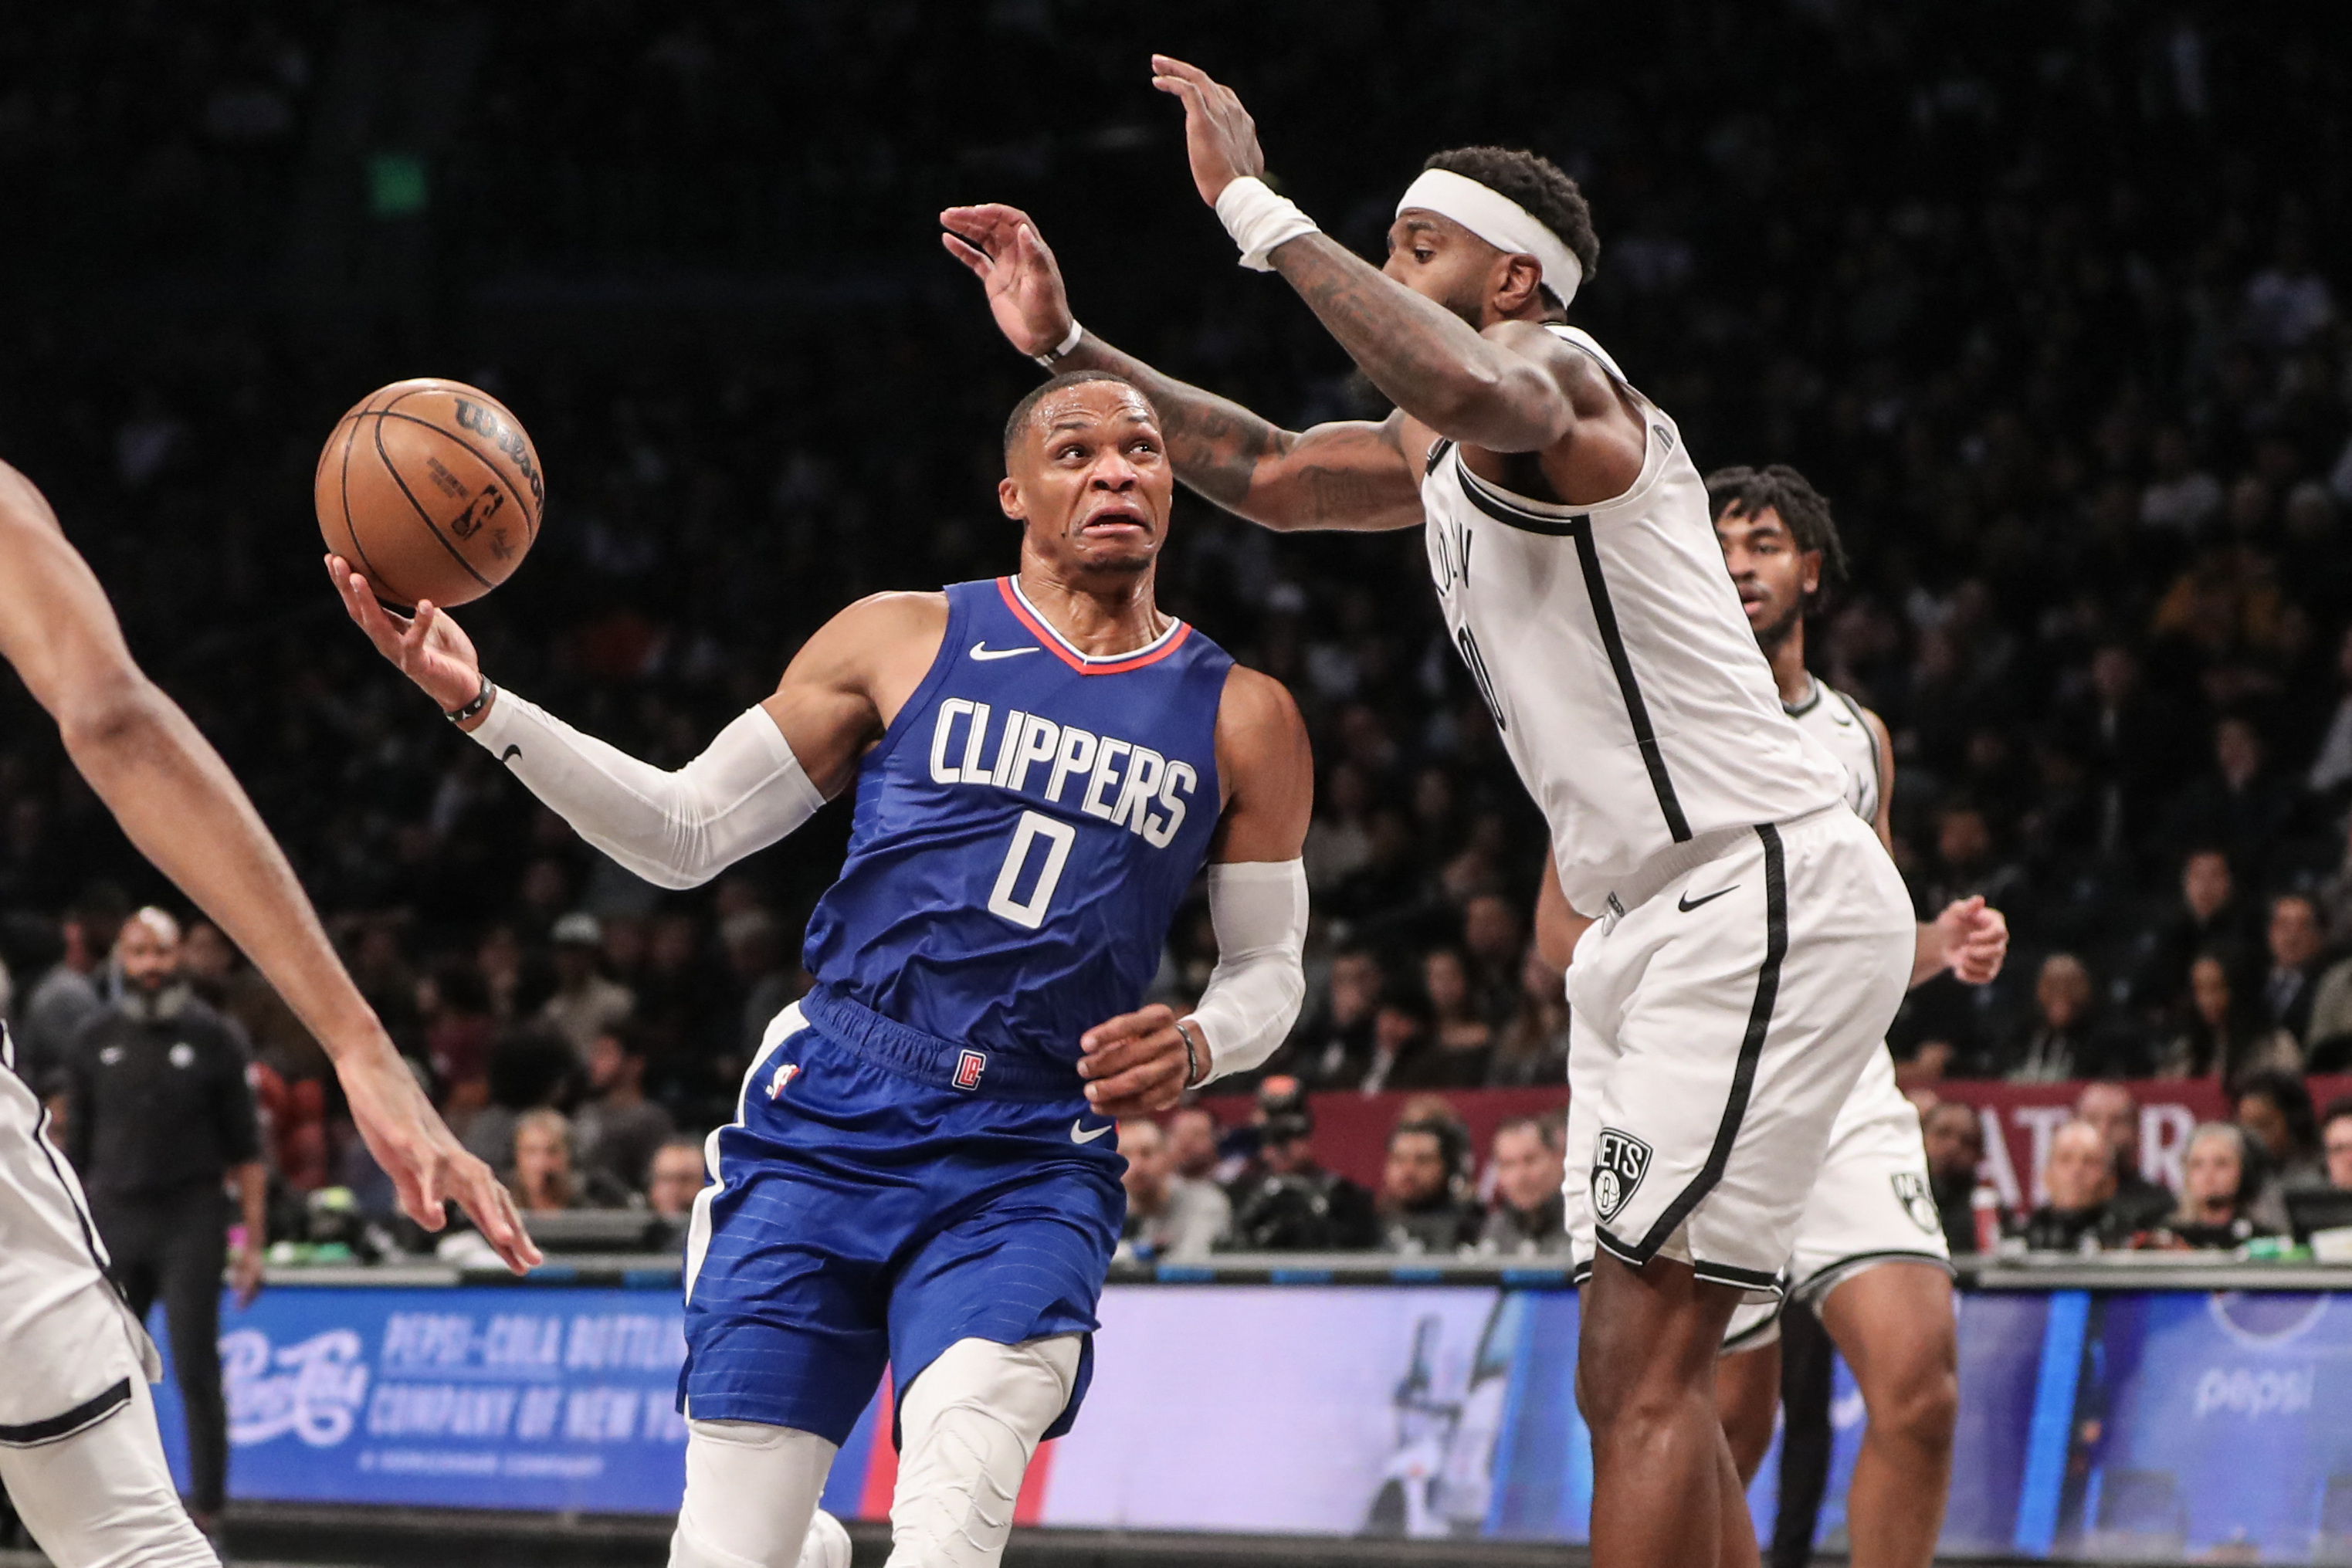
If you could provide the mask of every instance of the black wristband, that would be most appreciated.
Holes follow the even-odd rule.
[[[445,716],[454,724],[462,724],[479,715],[489,704],[496,693],[496,687],[484,674],[478,695],[469,702],[457,710],[445,712]]]
[[[1195,1051],[1195,1038],[1197,1026],[1191,1025],[1189,1019],[1178,1019],[1175,1027],[1184,1043],[1187,1067],[1183,1086],[1188,1091],[1199,1085],[1203,1077],[1199,1058]],[[1204,1040],[1201,1048],[1205,1051]]]

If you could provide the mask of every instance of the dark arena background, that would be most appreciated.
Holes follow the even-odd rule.
[[[802,930],[843,857],[846,804],[695,892],[662,893],[589,849],[374,654],[321,578],[310,476],[326,433],[373,386],[430,374],[487,388],[530,426],[548,478],[545,532],[510,584],[457,613],[498,680],[636,756],[677,768],[766,693],[803,639],[856,598],[1009,572],[1017,541],[994,497],[1005,411],[1038,380],[936,236],[943,206],[1001,200],[1033,214],[1090,329],[1293,429],[1385,407],[1288,287],[1242,267],[1187,173],[1180,106],[1150,88],[1153,51],[1193,60],[1242,95],[1284,194],[1375,261],[1399,193],[1433,150],[1478,142],[1539,151],[1581,183],[1602,250],[1570,312],[1677,423],[1700,468],[1790,463],[1832,500],[1853,573],[1811,620],[1810,663],[1892,731],[1894,852],[1923,918],[1978,893],[2006,912],[2013,944],[1996,983],[1915,989],[1888,1041],[1929,1132],[1930,1206],[1958,1252],[1958,1407],[1942,1557],[2316,1563],[2352,1560],[2352,30],[2339,6],[1727,0],[1664,5],[1309,3],[1103,6],[1057,0],[487,5],[78,1],[0,14],[0,455],[42,487],[117,606],[134,653],[217,746],[282,841],[357,980],[467,1145],[501,1168],[551,1126],[562,1169],[514,1173],[550,1263],[525,1281],[396,1218],[316,1043],[216,931],[191,929],[185,973],[245,1038],[268,1161],[268,1284],[219,1322],[230,1450],[226,1547],[238,1561],[660,1563],[681,1488],[679,1218],[643,1156],[726,1122],[766,1020],[803,991]],[[1114,1266],[1085,1415],[1030,1466],[1013,1563],[1561,1562],[1586,1550],[1593,1449],[1572,1397],[1578,1303],[1557,1241],[1499,1243],[1501,1127],[1564,1105],[1567,1012],[1531,934],[1547,835],[1440,621],[1421,535],[1276,537],[1183,493],[1160,567],[1160,601],[1295,695],[1317,759],[1307,1000],[1291,1041],[1129,1181],[1140,1212],[1178,1185],[1224,1186],[1214,1237],[1133,1239]],[[77,1045],[58,1000],[120,988],[107,949],[130,910],[188,904],[128,845],[18,684],[0,683],[0,952],[16,1038],[63,1081]],[[1750,1493],[1769,1562],[1842,1557],[1864,1402],[1842,1361],[1803,1371],[1791,1336],[1789,1427]],[[897,1456],[871,1408],[836,1461],[824,1502],[879,1565]],[[1175,921],[1151,995],[1187,1007],[1217,958],[1198,894]],[[2074,1115],[2106,1121],[2119,1164],[2084,1187],[2058,1166]],[[2239,1126],[2218,1192],[2191,1156],[2212,1123]],[[1313,1160],[1271,1168],[1260,1148],[1306,1119]],[[165,1447],[186,1476],[184,1398],[158,1386]],[[1444,1166],[1421,1186],[1392,1152],[1426,1132]]]

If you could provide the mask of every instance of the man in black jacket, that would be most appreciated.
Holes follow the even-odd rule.
[[[247,1052],[239,1038],[179,977],[180,928],[163,910],[146,907],[124,923],[115,953],[125,987],[121,999],[83,1024],[70,1051],[68,1153],[79,1174],[117,1282],[142,1322],[159,1294],[164,1302],[177,1377],[186,1411],[193,1485],[189,1512],[208,1531],[225,1499],[228,1433],[217,1350],[219,1300],[231,1216],[223,1186],[233,1176],[241,1192],[244,1230],[234,1278],[242,1302],[260,1287],[266,1188],[254,1098],[246,1078]]]

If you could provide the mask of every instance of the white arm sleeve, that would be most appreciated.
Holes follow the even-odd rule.
[[[675,772],[656,768],[572,727],[502,687],[472,737],[592,844],[626,869],[664,888],[683,889],[700,884],[731,863],[783,838],[824,804],[771,716],[756,706],[733,720],[700,756]]]
[[[1190,1015],[1209,1050],[1210,1062],[1202,1082],[1261,1065],[1285,1039],[1301,1010],[1306,988],[1302,956],[1308,919],[1307,886],[1301,859],[1280,862],[1232,862],[1209,865],[1206,874],[1209,906],[1220,956],[1196,1009]]]

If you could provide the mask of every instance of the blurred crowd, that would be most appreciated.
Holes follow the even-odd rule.
[[[768,1018],[803,987],[798,937],[845,836],[845,808],[697,893],[660,893],[587,851],[372,654],[320,583],[308,497],[318,442],[369,386],[428,371],[486,383],[530,425],[551,482],[548,533],[511,585],[460,614],[498,680],[637,754],[675,766],[768,688],[802,637],[856,595],[1008,570],[1013,536],[992,507],[996,424],[1034,373],[997,340],[969,280],[936,252],[930,215],[951,199],[1022,202],[1055,244],[1090,327],[1293,425],[1364,411],[1365,389],[1286,290],[1240,270],[1187,183],[1173,120],[1143,82],[1149,49],[1188,50],[1243,92],[1288,190],[1345,241],[1374,252],[1395,192],[1435,147],[1495,139],[1547,152],[1586,183],[1603,251],[1575,312],[1678,420],[1702,466],[1789,461],[1832,498],[1856,572],[1815,625],[1815,664],[1892,728],[1895,852],[1924,913],[1979,892],[2008,913],[2016,947],[1997,985],[1921,987],[1893,1031],[1905,1082],[2211,1077],[2248,1093],[2352,1061],[2352,282],[2344,273],[2352,83],[2315,18],[2103,6],[2035,8],[1990,30],[1957,4],[1719,3],[1613,18],[1498,6],[1477,27],[1423,6],[1202,5],[1163,25],[1036,0],[977,6],[557,3],[532,22],[424,8],[409,21],[451,47],[387,52],[346,7],[103,2],[0,22],[0,167],[23,216],[0,256],[0,451],[46,487],[121,607],[134,646],[222,747],[290,851],[367,994],[452,1119],[534,1207],[672,1202]],[[1162,601],[1297,694],[1318,758],[1309,1004],[1261,1091],[1428,1092],[1391,1141],[1384,1193],[1262,1193],[1312,1151],[1311,1132],[1202,1162],[1196,1116],[1124,1136],[1158,1245],[1336,1227],[1354,1244],[1513,1248],[1558,1147],[1541,1123],[1473,1155],[1445,1092],[1561,1082],[1567,1009],[1528,934],[1544,836],[1437,622],[1418,538],[1275,538],[1187,499],[1162,566]],[[134,904],[167,902],[17,691],[0,694],[0,941],[10,1021],[34,1071],[67,1076],[86,1019],[122,994],[115,937]],[[275,1189],[384,1203],[311,1040],[213,927],[189,925],[184,973],[252,1053]],[[1181,1003],[1206,980],[1214,946],[1197,905],[1177,921],[1154,995]],[[2212,1132],[2277,1191],[2318,1153]],[[1055,84],[995,96],[976,121],[971,80]]]

